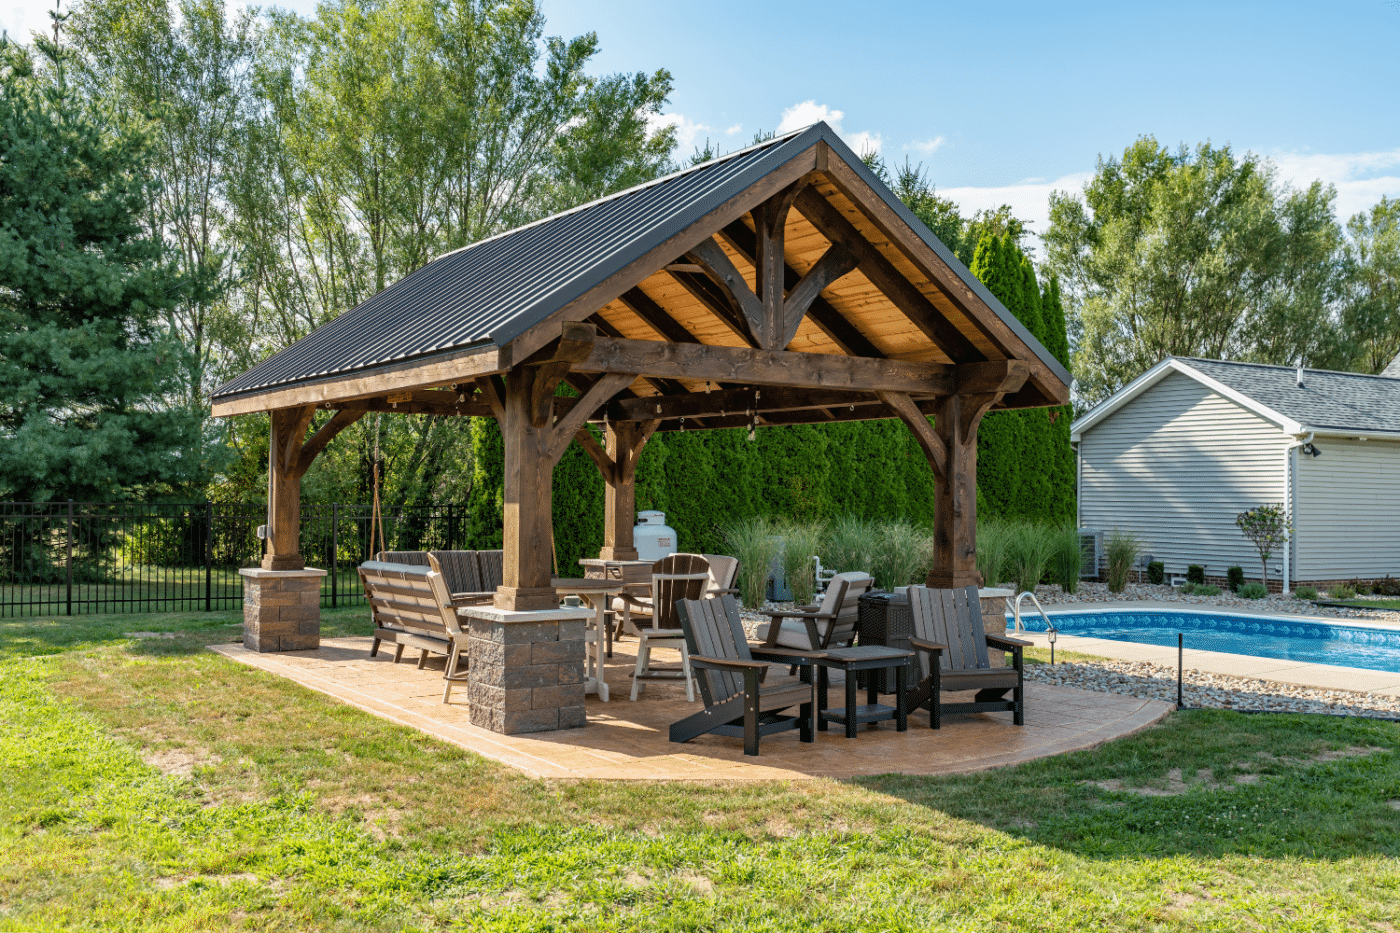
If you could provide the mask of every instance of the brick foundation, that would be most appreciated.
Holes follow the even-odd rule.
[[[317,649],[320,644],[320,589],[325,570],[311,568],[288,571],[276,571],[245,567],[238,572],[244,579],[244,608],[243,643],[248,649],[259,652],[292,651]]]
[[[486,606],[460,609],[460,615],[468,616],[469,714],[471,724],[500,734],[517,734],[583,727],[585,723],[585,623],[593,610],[509,611]]]

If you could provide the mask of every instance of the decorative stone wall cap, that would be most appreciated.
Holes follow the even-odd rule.
[[[300,570],[287,570],[281,571],[258,568],[240,568],[238,572],[243,576],[258,579],[313,578],[328,576],[328,571],[324,569],[308,568]]]
[[[979,588],[978,593],[979,599],[1003,597],[1008,598],[1015,595],[1013,590],[1004,588]]]
[[[492,606],[458,607],[458,617],[465,617],[500,623],[532,623],[562,621],[589,620],[595,618],[596,610],[587,608],[572,609],[521,611],[500,609]]]

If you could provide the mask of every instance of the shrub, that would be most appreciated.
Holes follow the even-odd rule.
[[[1263,598],[1268,595],[1267,587],[1262,583],[1256,581],[1252,581],[1240,587],[1237,593],[1241,596],[1248,599],[1258,599]]]
[[[1318,592],[1315,588],[1307,586],[1295,588],[1294,594],[1297,599],[1304,600],[1316,600],[1318,597]]]
[[[1067,524],[1051,530],[1051,556],[1050,561],[1052,577],[1067,594],[1074,594],[1077,590],[1083,559],[1080,538],[1077,527],[1073,524]]]
[[[1200,596],[1216,596],[1220,595],[1222,591],[1219,586],[1205,584],[1194,586],[1194,594]]]
[[[1244,584],[1244,572],[1242,567],[1236,566],[1232,566],[1227,569],[1227,578],[1230,589],[1238,593]]]
[[[923,581],[914,579],[927,568],[932,552],[932,534],[903,519],[889,522],[879,526],[876,550],[871,570],[876,586],[892,592],[895,587]]]
[[[1189,581],[1182,584],[1179,588],[1179,592],[1185,595],[1196,595],[1198,585]]]
[[[766,585],[773,560],[778,552],[778,543],[772,524],[764,517],[751,517],[730,522],[722,526],[722,534],[731,555],[740,561],[738,580],[741,597],[746,606],[757,609],[764,605]]]
[[[1334,599],[1343,600],[1356,598],[1356,591],[1353,587],[1346,585],[1334,586],[1330,591],[1330,596]]]
[[[1006,569],[1011,530],[1010,524],[1002,519],[988,518],[978,522],[976,562],[978,570],[982,577],[984,586],[994,587],[1003,582]]]
[[[1165,578],[1164,565],[1161,561],[1148,563],[1148,576],[1149,582],[1155,585],[1159,585],[1163,584]]]
[[[785,519],[776,524],[775,531],[782,539],[781,563],[787,583],[797,605],[809,605],[812,601],[815,589],[815,556],[818,552],[824,533],[824,527],[819,523],[806,523]]]
[[[1187,573],[1187,578],[1188,582],[1198,584],[1204,584],[1205,580],[1205,569],[1203,565],[1197,565],[1193,564],[1188,566]]]
[[[1377,582],[1373,588],[1373,594],[1378,595],[1392,597],[1400,597],[1400,580],[1393,579],[1388,575],[1382,580]]]
[[[1017,592],[1033,592],[1048,568],[1053,554],[1053,532],[1047,526],[1031,521],[1020,521],[1012,526],[1008,551],[1009,572],[1014,580]]]
[[[1135,534],[1116,529],[1109,534],[1105,546],[1105,551],[1108,567],[1108,587],[1111,592],[1121,592],[1126,585],[1129,573],[1141,554],[1142,542]]]

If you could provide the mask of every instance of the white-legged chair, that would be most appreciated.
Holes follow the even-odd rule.
[[[695,690],[688,649],[675,606],[679,599],[699,599],[708,589],[711,579],[708,561],[699,554],[674,554],[654,563],[650,596],[629,594],[619,597],[630,611],[638,632],[637,662],[634,670],[631,699],[635,701],[647,681],[684,682],[688,702],[694,702]],[[681,662],[679,666],[663,666],[653,662],[652,651],[658,647],[680,652]],[[649,618],[650,626],[642,624]]]

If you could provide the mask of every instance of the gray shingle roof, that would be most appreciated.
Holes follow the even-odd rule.
[[[1303,388],[1297,385],[1296,369],[1292,367],[1188,358],[1179,358],[1182,363],[1270,409],[1307,427],[1348,430],[1400,432],[1400,378],[1320,370],[1304,369]]]
[[[505,345],[601,281],[642,257],[651,248],[692,224],[821,140],[860,174],[1032,351],[1067,384],[1071,376],[906,207],[883,185],[824,122],[485,240],[438,258],[212,392],[217,400],[480,346]]]

